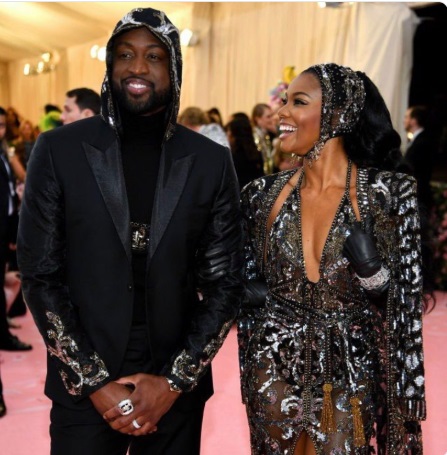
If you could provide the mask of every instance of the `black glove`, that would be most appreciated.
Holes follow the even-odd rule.
[[[365,230],[362,229],[360,222],[355,222],[351,228],[350,234],[346,239],[343,249],[343,255],[347,258],[358,277],[365,278],[370,278],[379,272],[382,267],[382,262],[374,241],[372,234],[372,216],[368,215],[365,220]],[[377,297],[383,294],[389,288],[389,279],[386,282],[373,289],[366,289],[370,295]]]
[[[230,257],[228,254],[224,254],[224,250],[220,247],[216,247],[212,249],[205,252],[201,261],[198,266],[198,270],[197,275],[199,282],[208,281],[214,281],[224,276],[227,272],[230,266]]]
[[[371,215],[368,215],[365,220],[365,232],[362,228],[360,222],[355,222],[350,230],[350,234],[346,239],[343,249],[343,254],[349,261],[353,269],[357,275],[363,278],[367,278],[372,276],[380,270],[382,263],[374,242],[372,235],[372,219]]]
[[[246,308],[260,308],[264,306],[268,289],[268,287],[265,281],[260,279],[261,280],[251,280],[246,283],[245,290],[245,297],[242,306]]]

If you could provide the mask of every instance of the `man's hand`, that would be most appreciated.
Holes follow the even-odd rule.
[[[131,390],[123,384],[119,384],[115,382],[108,382],[105,386],[91,394],[90,398],[96,410],[102,415],[116,405],[121,401],[129,397],[131,393]]]
[[[160,419],[171,407],[180,394],[170,390],[166,377],[139,373],[137,374],[122,378],[116,381],[117,385],[131,384],[135,389],[128,397],[132,402],[134,411],[128,415],[122,416],[117,405],[119,401],[115,402],[113,407],[109,408],[103,415],[113,429],[125,434],[131,434],[135,436],[145,435],[157,430],[156,425]],[[140,429],[135,427],[140,425]],[[136,425],[132,422],[136,421]]]

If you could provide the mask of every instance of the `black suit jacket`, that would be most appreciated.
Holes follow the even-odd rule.
[[[91,406],[86,397],[117,375],[126,349],[131,325],[134,294],[132,279],[130,218],[118,139],[114,131],[98,116],[55,129],[39,136],[28,166],[26,187],[21,212],[18,242],[18,257],[24,296],[49,350],[46,393],[52,399],[68,406]],[[178,125],[174,135],[163,147],[152,218],[147,270],[147,307],[150,354],[157,373],[170,375],[174,370],[183,390],[195,390],[183,394],[177,401],[180,406],[193,406],[197,400],[206,400],[212,393],[211,373],[208,365],[222,342],[238,310],[241,288],[240,270],[241,236],[238,186],[229,151],[203,136]],[[210,277],[199,284],[204,298],[201,302],[197,295],[197,279],[205,253],[216,248],[228,261],[225,274],[217,280]]]
[[[404,157],[404,161],[409,168],[403,170],[405,170],[416,178],[418,190],[418,200],[424,210],[428,210],[432,205],[432,197],[430,183],[436,150],[436,141],[433,135],[428,130],[423,130],[416,136],[407,149]]]

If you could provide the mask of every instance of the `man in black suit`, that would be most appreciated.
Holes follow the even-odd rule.
[[[429,113],[427,107],[420,105],[415,105],[408,108],[405,114],[404,121],[404,125],[405,129],[409,135],[409,142],[406,150],[404,154],[404,163],[401,169],[415,177],[417,182],[418,190],[418,199],[423,215],[428,216],[433,203],[431,188],[430,183],[437,146],[436,136],[429,130]]]
[[[241,292],[241,235],[238,186],[229,151],[205,137],[177,124],[182,66],[178,31],[163,12],[147,8],[130,11],[117,25],[107,46],[107,70],[101,93],[102,107],[100,116],[84,119],[40,135],[30,160],[20,219],[18,242],[18,256],[25,298],[48,348],[48,367],[45,391],[52,400],[51,421],[52,455],[124,455],[130,446],[130,454],[199,455],[201,426],[205,401],[213,394],[210,364],[229,331],[237,314]]]

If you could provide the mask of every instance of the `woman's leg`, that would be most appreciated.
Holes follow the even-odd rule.
[[[293,453],[293,455],[316,455],[316,453],[314,445],[312,441],[305,431],[303,431],[298,440],[297,444]]]

